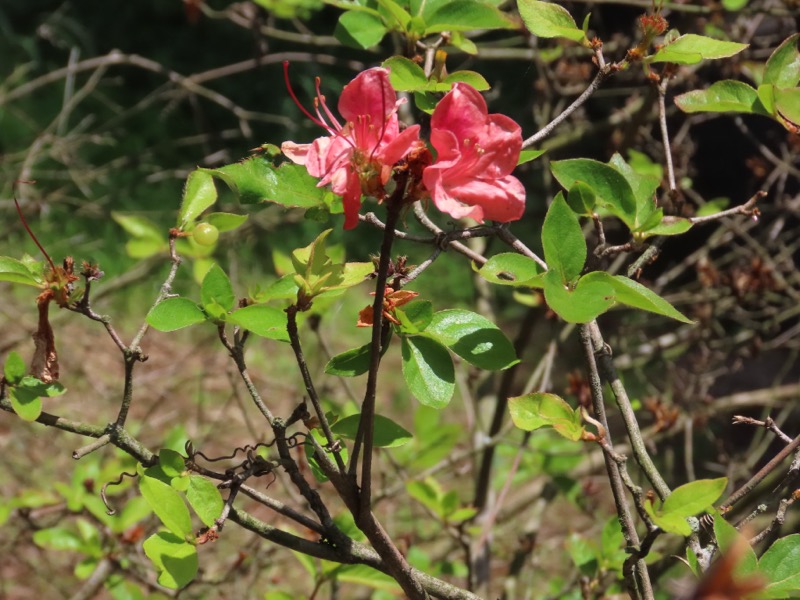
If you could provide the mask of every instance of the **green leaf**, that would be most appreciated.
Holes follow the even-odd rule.
[[[793,592],[800,590],[800,534],[793,534],[776,540],[762,556],[759,561],[759,570],[768,578],[769,582],[765,590],[758,595],[759,598],[785,598]]]
[[[444,494],[436,481],[429,477],[422,481],[410,481],[406,482],[406,490],[411,497],[430,509],[439,516],[443,513],[441,501]]]
[[[409,23],[412,17],[400,4],[391,0],[376,0],[379,7],[379,12],[385,16],[385,20],[390,29],[395,30],[402,31],[406,30]]]
[[[647,225],[657,210],[655,195],[660,183],[660,178],[656,176],[637,173],[624,159],[619,153],[615,153],[609,162],[627,181],[634,196],[636,207],[636,215],[634,219],[634,230],[638,230]]]
[[[43,281],[34,275],[24,263],[10,257],[0,256],[0,281],[7,281],[13,283],[19,283],[38,287]]]
[[[360,585],[391,593],[393,596],[402,594],[400,588],[396,581],[391,577],[366,565],[360,564],[356,565],[341,565],[337,567],[331,572],[330,576],[341,582]]]
[[[181,477],[186,469],[186,459],[177,452],[170,449],[162,448],[159,452],[159,463],[158,463],[165,475],[169,477]]]
[[[775,110],[780,122],[790,131],[797,130],[800,126],[800,88],[784,89],[775,88],[774,92]]]
[[[262,304],[255,304],[235,311],[226,318],[227,322],[244,328],[259,336],[279,341],[288,342],[289,340],[287,329],[287,316],[285,312],[277,308]]]
[[[146,470],[139,478],[139,488],[142,495],[148,503],[150,507],[168,529],[181,539],[188,539],[192,537],[192,529],[190,513],[180,493],[164,482],[148,475]]]
[[[477,272],[486,280],[499,285],[523,286],[540,287],[544,270],[537,262],[530,258],[516,253],[502,253],[491,257]]]
[[[433,306],[431,302],[426,300],[415,300],[400,308],[395,309],[395,315],[401,324],[399,329],[400,333],[411,335],[423,332],[429,325],[433,318]]]
[[[636,200],[629,184],[623,175],[613,167],[595,160],[587,159],[570,159],[551,162],[551,170],[554,176],[564,188],[568,190],[578,181],[582,181],[592,189],[598,199],[598,203],[604,206],[623,221],[630,228],[634,228],[636,216]]]
[[[620,275],[612,276],[602,271],[595,271],[584,276],[580,281],[606,283],[612,287],[616,301],[636,308],[669,317],[678,321],[690,324],[694,322],[682,314],[666,301],[650,289],[627,277]]]
[[[42,414],[42,402],[39,395],[24,388],[16,387],[12,387],[9,392],[9,397],[12,407],[18,416],[24,420],[30,422],[34,421]]]
[[[334,31],[334,36],[344,45],[361,49],[367,49],[379,43],[389,30],[381,17],[366,12],[356,11],[348,11],[340,16]]]
[[[16,389],[25,391],[36,395],[39,397],[55,397],[62,394],[67,390],[58,382],[54,382],[46,383],[32,376],[25,375],[18,383]]]
[[[542,242],[545,260],[551,271],[558,275],[564,284],[571,282],[579,275],[585,263],[587,251],[586,244],[580,224],[577,217],[564,200],[563,195],[559,193],[549,208],[544,221],[542,232]]]
[[[570,208],[576,213],[580,215],[586,215],[591,216],[593,212],[596,200],[595,194],[591,187],[580,181],[576,181],[570,188],[568,192],[566,201]]]
[[[397,91],[412,91],[423,90],[427,88],[429,82],[423,70],[419,65],[407,58],[398,56],[395,56],[383,61],[382,66],[390,70],[389,76],[392,87]]]
[[[182,203],[179,211],[178,222],[179,229],[183,229],[194,220],[216,201],[217,197],[217,191],[211,174],[206,169],[197,169],[191,173],[187,179],[184,189]]]
[[[695,34],[687,34],[681,36],[671,43],[664,45],[653,57],[646,59],[652,63],[669,62],[679,64],[695,64],[703,60],[725,58],[735,55],[747,48],[749,44],[744,44],[719,40]]]
[[[137,239],[145,239],[156,240],[166,242],[166,238],[160,227],[150,220],[146,218],[113,211],[111,215],[114,221],[122,227],[128,234]]]
[[[792,88],[797,86],[800,81],[800,52],[798,52],[797,44],[800,39],[800,33],[795,33],[782,42],[779,47],[775,50],[767,61],[762,81],[765,84],[771,84],[778,88]]]
[[[180,329],[206,320],[206,315],[195,303],[185,298],[175,297],[171,297],[164,300],[155,306],[148,314],[146,319],[147,323],[156,329],[163,332],[168,332]]]
[[[775,86],[771,84],[760,84],[757,89],[757,93],[758,99],[766,112],[770,115],[775,116],[776,112],[775,103]]]
[[[196,548],[179,537],[169,532],[159,532],[149,537],[143,544],[143,550],[159,572],[158,583],[170,589],[179,589],[191,582],[197,575],[199,564]]]
[[[585,281],[582,277],[574,288],[567,287],[555,271],[548,271],[543,278],[545,300],[550,308],[566,321],[574,323],[585,323],[591,321],[609,309],[614,301],[614,288],[605,281]]]
[[[501,330],[493,323],[481,315],[461,309],[453,309],[436,312],[424,333],[446,346],[469,363],[485,370],[503,370],[519,362],[512,344]]]
[[[309,208],[322,205],[325,189],[317,187],[318,179],[310,176],[304,166],[288,163],[276,167],[260,156],[255,156],[246,160],[228,165],[208,172],[221,179],[239,196],[240,202],[247,204],[271,202],[287,207]]]
[[[749,0],[722,0],[722,4],[725,10],[732,11],[737,11],[742,9],[748,4]]]
[[[535,150],[528,149],[520,151],[520,154],[517,165],[520,165],[534,160],[546,153],[546,150]]]
[[[584,42],[586,38],[585,33],[576,24],[569,12],[557,4],[533,0],[518,0],[518,6],[521,18],[528,29],[537,36],[544,38],[562,37],[577,42]]]
[[[189,486],[186,490],[186,497],[191,507],[205,525],[209,527],[213,526],[215,522],[221,515],[224,503],[221,495],[216,485],[206,478],[191,473],[188,478],[189,482]]]
[[[402,373],[408,388],[421,404],[435,408],[442,408],[450,402],[455,388],[455,380],[453,363],[447,350],[437,342],[426,337],[418,336],[409,337],[405,336],[402,339]]]
[[[466,83],[478,91],[485,91],[490,89],[491,87],[487,80],[481,74],[474,71],[466,70],[459,70],[448,74],[442,81],[452,89],[452,85],[458,82]]]
[[[229,311],[234,307],[235,297],[230,280],[227,275],[218,264],[214,264],[206,274],[203,280],[201,288],[201,302],[207,309],[210,304],[215,303],[219,305],[225,312]]]
[[[144,259],[169,250],[169,246],[167,241],[153,238],[143,238],[139,239],[132,239],[126,242],[125,247],[126,252],[131,258],[140,259]]]
[[[679,235],[687,231],[692,228],[693,224],[690,220],[682,217],[664,216],[662,209],[658,209],[654,217],[658,218],[657,222],[653,225],[645,224],[642,230],[639,231],[635,234],[642,239],[657,235],[666,236]]]
[[[731,80],[716,81],[707,90],[696,90],[679,95],[674,100],[679,109],[686,113],[709,112],[730,112],[747,113],[762,112],[759,108],[759,100],[757,91],[752,87],[742,82]]]
[[[15,385],[21,381],[25,374],[26,366],[24,361],[18,352],[12,350],[8,355],[4,367],[4,375],[9,385]]]
[[[357,348],[349,350],[332,357],[325,367],[325,372],[328,374],[346,377],[355,377],[367,372],[369,370],[371,353],[371,344],[367,344]]]
[[[566,438],[575,441],[580,440],[584,430],[579,411],[573,408],[558,395],[547,393],[533,393],[524,396],[509,398],[508,405],[512,420],[515,426],[525,431],[532,431],[544,427],[552,427],[560,434]]]
[[[375,415],[374,426],[374,435],[373,439],[375,447],[382,447],[387,448],[403,446],[413,439],[413,435],[402,427],[390,419],[379,415]],[[356,439],[357,432],[360,420],[360,413],[341,419],[332,425],[331,429],[333,433],[347,439]]]
[[[678,487],[668,496],[660,508],[654,508],[649,502],[645,505],[654,522],[666,532],[687,536],[692,533],[692,529],[686,519],[701,512],[711,509],[712,505],[720,498],[727,484],[727,477],[710,480],[697,480]]]
[[[739,533],[736,528],[724,519],[721,515],[717,514],[714,518],[714,529],[715,535],[719,548],[722,553],[730,552],[733,547],[738,543],[737,551],[740,555],[732,573],[734,579],[740,579],[746,576],[757,572],[758,566],[758,561],[755,553],[749,543],[746,537]]]
[[[234,230],[244,224],[248,219],[250,215],[241,215],[232,213],[217,212],[207,214],[204,220],[215,227],[221,232]]]
[[[33,540],[36,545],[43,548],[60,551],[81,551],[85,545],[83,540],[72,530],[61,527],[51,527],[53,528],[42,529],[33,533]]]
[[[445,3],[429,3],[435,7],[431,10],[423,10],[423,16],[426,24],[425,35],[445,31],[469,31],[477,29],[485,30],[496,29],[507,29],[515,27],[513,22],[501,11],[495,7],[478,0],[456,0]]]

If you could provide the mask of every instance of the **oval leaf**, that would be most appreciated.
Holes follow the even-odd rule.
[[[502,253],[491,257],[477,272],[488,281],[500,285],[525,286],[538,287],[536,283],[540,282],[543,269],[532,259],[517,253]]]
[[[585,281],[582,277],[575,288],[571,289],[566,286],[556,272],[549,271],[543,277],[545,300],[549,307],[567,322],[578,323],[585,323],[591,321],[611,307],[614,301],[614,288],[604,281]]]
[[[542,242],[545,260],[551,271],[557,273],[564,284],[568,283],[574,280],[580,273],[585,263],[587,251],[586,244],[579,221],[572,209],[568,205],[560,192],[549,208],[544,221],[542,232]]]
[[[481,315],[460,309],[452,309],[435,313],[425,333],[450,349],[471,364],[483,369],[492,370],[500,370],[505,369],[519,362],[512,344],[501,330],[493,323]]]
[[[143,473],[139,478],[139,490],[153,511],[167,528],[182,540],[192,537],[192,529],[190,513],[180,493],[162,481]]]
[[[455,378],[452,360],[446,349],[434,340],[422,336],[402,337],[402,371],[405,381],[413,395],[424,405],[436,408],[443,408],[450,402],[455,388]]]
[[[785,40],[781,44],[773,53],[767,61],[763,77],[762,83],[767,84],[771,84],[779,88],[792,88],[797,86],[800,81],[800,52],[798,52],[797,44],[800,39],[800,33],[796,33]]]
[[[203,280],[201,288],[201,300],[204,306],[214,303],[222,307],[225,311],[229,311],[233,308],[235,301],[235,297],[231,283],[227,275],[218,264],[214,264],[206,274]]]
[[[375,446],[388,448],[391,447],[398,447],[404,445],[413,439],[413,435],[402,427],[390,419],[379,415],[375,415],[373,440]],[[339,420],[331,426],[332,432],[346,439],[355,439],[360,421],[360,414],[355,414]]]
[[[764,554],[759,561],[759,570],[768,578],[769,582],[764,593],[759,594],[759,598],[787,598],[790,592],[796,592],[800,587],[800,534],[793,534],[777,540]]]
[[[185,491],[187,500],[194,511],[205,525],[209,527],[213,526],[222,513],[224,502],[219,490],[212,482],[205,478],[191,473],[188,478],[189,482],[188,488]]]
[[[748,44],[725,41],[695,34],[687,34],[679,37],[674,41],[662,47],[649,61],[654,63],[663,62],[669,62],[679,64],[695,64],[703,60],[725,58],[735,55],[747,48]]]
[[[734,112],[747,113],[760,112],[758,108],[759,100],[757,90],[742,82],[731,80],[717,81],[705,90],[696,90],[679,95],[674,100],[679,109],[687,113],[706,112]]]
[[[217,197],[217,191],[212,177],[205,169],[199,169],[192,172],[187,179],[184,189],[183,200],[180,208],[178,222],[179,228],[183,229],[216,201]]]
[[[185,298],[175,297],[165,299],[154,307],[147,316],[147,323],[156,329],[163,332],[168,332],[180,329],[206,320],[206,315],[195,303]]]
[[[196,548],[179,537],[167,532],[160,532],[153,535],[144,542],[143,549],[146,555],[153,563],[159,572],[158,583],[170,589],[182,588],[193,580],[197,575],[199,564]]]
[[[636,204],[633,192],[625,177],[611,166],[591,159],[569,159],[551,163],[551,170],[554,176],[563,187],[568,190],[578,181],[582,181],[592,189],[598,199],[598,203],[602,204],[623,221],[630,228],[634,227],[636,215]]]
[[[279,341],[289,342],[287,328],[287,316],[285,312],[277,308],[261,304],[256,304],[238,310],[229,315],[225,321],[244,328],[257,335]]]
[[[615,300],[626,305],[672,318],[682,322],[690,324],[694,322],[675,309],[672,305],[648,288],[625,276],[612,276],[605,272],[597,271],[584,276],[580,281],[593,282],[603,282],[608,284],[613,288]]]
[[[578,27],[569,12],[557,4],[533,0],[518,0],[518,6],[520,15],[527,28],[536,35],[543,38],[563,37],[578,42],[583,42],[586,38],[585,33]]]

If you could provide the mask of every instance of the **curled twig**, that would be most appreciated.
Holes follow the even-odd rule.
[[[106,483],[103,485],[100,492],[101,498],[106,508],[107,514],[111,516],[115,515],[116,511],[110,504],[107,498],[106,490],[110,486],[120,485],[123,481],[125,477],[135,478],[139,476],[137,473],[122,472],[117,479]]]

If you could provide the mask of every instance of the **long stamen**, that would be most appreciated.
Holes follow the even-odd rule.
[[[288,72],[289,65],[289,61],[283,61],[285,84],[289,93],[291,98],[298,107],[311,121],[329,131],[330,127],[322,121],[310,113],[299,101],[291,85]]]
[[[326,102],[325,96],[321,94],[320,87],[320,79],[318,76],[315,80],[315,87],[319,104],[321,104],[326,115],[330,121],[334,125],[337,130],[341,130],[342,126],[336,118],[334,114],[328,109]]]
[[[23,213],[16,198],[14,198],[15,205],[19,216],[22,223],[27,232],[32,239],[40,250],[49,263],[54,273],[56,268],[50,256],[43,247],[38,240],[27,223]]]

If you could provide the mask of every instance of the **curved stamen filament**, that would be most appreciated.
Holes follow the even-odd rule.
[[[288,71],[289,65],[289,61],[283,61],[285,84],[289,93],[291,98],[298,107],[311,121],[329,131],[330,127],[322,121],[310,113],[299,101],[291,85]]]

